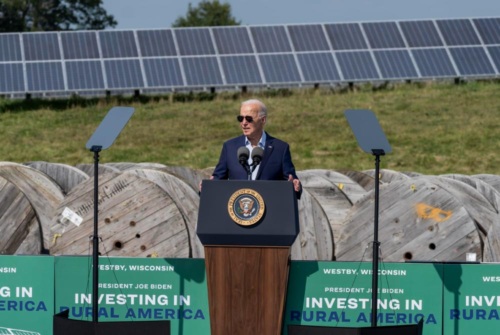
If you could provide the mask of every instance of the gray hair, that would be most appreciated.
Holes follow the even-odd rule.
[[[267,108],[263,102],[257,99],[249,99],[251,100],[247,100],[241,103],[241,106],[252,104],[258,105],[259,107],[259,115],[260,117],[264,116],[267,117]]]

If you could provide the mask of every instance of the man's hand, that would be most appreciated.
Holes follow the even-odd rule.
[[[294,188],[294,189],[296,192],[300,192],[301,190],[301,184],[299,179],[294,179],[292,175],[290,174],[288,178],[288,182],[289,181],[293,182]]]

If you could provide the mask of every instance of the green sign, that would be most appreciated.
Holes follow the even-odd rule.
[[[0,256],[0,334],[16,334],[34,335],[38,334],[43,335],[52,335],[52,320],[54,312],[53,295],[54,297],[54,258],[47,256]]]
[[[444,335],[489,334],[498,334],[500,327],[500,268],[498,264],[450,264],[445,266],[444,271],[444,310],[443,314],[444,322]]]
[[[348,262],[316,262],[296,261],[291,264],[285,319],[286,324],[323,326],[328,327],[366,327],[371,325],[372,269],[372,263]],[[378,325],[398,325],[415,324],[423,318],[425,335],[440,335],[442,331],[442,282],[443,270],[441,264],[425,264],[381,263],[379,271],[378,299],[377,315]]]
[[[107,258],[101,257],[99,261],[99,282],[98,295],[99,305],[98,310],[99,322],[116,321],[133,321],[170,320],[172,334],[210,334],[210,322],[207,295],[204,260],[200,259],[121,258]],[[69,309],[71,319],[92,321],[92,261],[90,257],[58,257],[55,262],[56,266],[55,282],[56,292],[56,311],[59,312],[65,309]]]

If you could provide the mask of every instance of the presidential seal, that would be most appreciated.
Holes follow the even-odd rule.
[[[262,196],[257,191],[250,189],[241,189],[233,193],[228,202],[228,211],[230,216],[233,221],[242,226],[250,226],[259,222],[263,215],[265,210],[265,205]]]

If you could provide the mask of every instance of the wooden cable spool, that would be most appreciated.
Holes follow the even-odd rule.
[[[99,176],[99,199],[98,234],[101,241],[100,246],[100,253],[115,256],[142,257],[157,257],[188,258],[190,253],[188,231],[182,214],[175,203],[169,195],[154,183],[131,173],[115,173],[109,172]],[[92,177],[74,188],[60,204],[55,212],[51,232],[52,236],[58,236],[51,248],[51,254],[58,255],[82,255],[89,254],[91,250],[91,237],[94,233],[94,181]],[[65,219],[62,214],[67,207],[83,220],[78,226]]]
[[[190,246],[190,257],[195,258],[204,258],[204,248],[196,233],[196,227],[198,218],[199,196],[187,183],[163,170],[156,170],[141,168],[143,169],[127,170],[124,172],[128,173],[135,174],[156,184],[171,197],[182,214],[186,224],[189,236]]]
[[[423,176],[418,178],[397,180],[380,186],[379,219],[379,240],[381,244],[381,258],[385,261],[406,261],[413,260],[436,261],[464,261],[466,252],[475,252],[481,259],[481,238],[474,219],[464,204],[441,183],[441,185],[431,178]],[[354,205],[346,217],[341,234],[336,241],[336,254],[338,260],[349,261],[372,260],[371,248],[373,241],[374,219],[374,195],[372,191],[369,195]],[[489,204],[485,203],[481,207],[488,208]]]
[[[301,198],[298,202],[298,208],[300,232],[291,248],[291,258],[294,260],[332,260],[334,248],[333,237],[328,218],[317,200],[309,193],[307,189],[303,189]]]
[[[7,162],[2,162],[0,165],[0,176],[4,178],[13,184],[26,196],[34,210],[39,221],[43,238],[43,249],[48,249],[51,243],[50,227],[52,226],[53,212],[59,205],[64,198],[63,190],[54,182],[54,180],[43,173],[30,167],[19,164]]]
[[[69,165],[55,163],[51,163],[42,161],[38,161],[34,162],[31,162],[24,164],[42,172],[54,180],[59,186],[65,194],[69,193],[74,187],[89,178],[87,174],[81,170]]]
[[[42,251],[42,236],[39,223],[34,210],[26,197],[16,186],[0,176],[0,230],[3,234],[0,234],[0,255],[27,254],[40,254]]]
[[[339,233],[343,220],[347,213],[351,208],[353,203],[356,202],[364,196],[366,192],[362,187],[343,174],[334,171],[324,170],[304,170],[296,173],[301,181],[303,187],[318,203],[322,208],[329,221],[333,236],[332,236],[334,244],[336,237]]]

